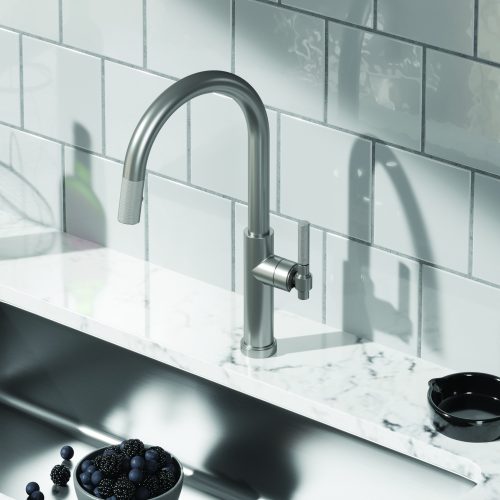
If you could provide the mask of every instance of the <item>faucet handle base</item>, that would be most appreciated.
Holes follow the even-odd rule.
[[[260,348],[250,346],[244,342],[244,338],[241,341],[241,350],[243,354],[251,358],[258,359],[264,359],[272,356],[277,352],[277,347],[276,340],[273,340],[273,343],[267,346]]]

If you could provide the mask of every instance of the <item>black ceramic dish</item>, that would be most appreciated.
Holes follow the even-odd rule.
[[[470,442],[486,442],[500,439],[500,378],[492,375],[470,372],[451,374],[450,376],[429,380],[428,400],[433,412],[433,419],[436,430],[453,439]]]

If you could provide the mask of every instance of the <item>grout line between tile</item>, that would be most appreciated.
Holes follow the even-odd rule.
[[[376,30],[378,29],[378,0],[373,0],[373,29]]]
[[[186,132],[187,136],[186,138],[187,142],[187,164],[186,166],[187,170],[186,175],[187,183],[191,185],[192,179],[192,129],[191,125],[192,109],[192,103],[188,102],[186,106],[187,120],[187,128]]]
[[[375,211],[375,177],[376,155],[376,142],[372,140],[371,147],[371,176],[370,191],[371,189],[370,198],[370,241],[372,245],[374,242],[374,233]]]
[[[235,203],[233,200],[231,203],[231,291],[235,292],[236,286],[236,231],[235,208]]]
[[[102,151],[105,156],[106,153],[106,103],[105,80],[105,63],[104,59],[101,59],[101,125],[102,131],[101,129],[102,145]]]
[[[65,174],[66,172],[65,165],[66,163],[65,146],[61,144],[61,172],[61,201],[60,205],[61,213],[61,226],[63,232],[67,232],[66,219],[66,178]]]
[[[149,172],[146,171],[146,174],[144,186],[144,200],[143,204],[144,218],[144,243],[145,259],[148,263],[150,259],[149,238]]]
[[[479,34],[478,30],[479,16],[479,0],[474,0],[474,13],[473,42],[473,56],[477,58],[478,50],[478,42]]]
[[[469,235],[468,270],[468,274],[471,278],[473,274],[473,260],[474,238],[473,234],[474,230],[474,213],[475,191],[475,176],[474,172],[471,176],[470,195],[469,228]]]
[[[59,18],[59,42],[62,43],[63,43],[63,0],[59,0],[59,6],[58,10]]]
[[[276,170],[276,212],[279,214],[281,211],[281,113],[277,112],[277,147]]]
[[[23,36],[21,33],[19,36],[19,73],[20,95],[20,125],[21,129],[24,129],[25,116],[24,101],[24,63],[23,40]]]
[[[422,353],[423,315],[423,265],[420,261],[419,265],[418,276],[418,307],[417,338],[417,357],[421,357]]]
[[[327,314],[327,234],[324,230],[322,236],[322,323],[326,324]]]
[[[324,55],[325,53],[324,68],[325,77],[324,86],[324,109],[323,120],[326,124],[328,120],[328,91],[329,69],[329,22],[325,20],[325,44]]]
[[[420,150],[421,152],[425,152],[426,128],[426,95],[427,73],[427,49],[424,47],[422,50],[422,72],[421,95],[421,127]]]
[[[236,0],[231,0],[231,72],[235,73],[235,29],[236,17],[235,13],[236,5]]]
[[[147,69],[147,0],[143,0],[142,10],[143,22],[143,67]]]

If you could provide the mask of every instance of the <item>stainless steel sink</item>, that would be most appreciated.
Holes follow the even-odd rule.
[[[147,442],[160,444],[175,453],[187,467],[186,488],[181,500],[216,498],[232,500],[270,499],[275,500],[298,500],[361,499],[380,500],[405,499],[452,500],[473,487],[471,482],[249,397],[4,304],[0,309],[0,492],[15,498],[24,498],[24,484],[33,479],[43,485],[47,497],[74,499],[73,488],[52,492],[48,476],[51,466],[61,461],[58,451],[63,444],[71,444],[79,457],[97,446],[126,437],[139,437]]]

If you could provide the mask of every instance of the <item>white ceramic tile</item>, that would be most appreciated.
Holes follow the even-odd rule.
[[[427,53],[426,114],[426,138],[425,151],[437,156],[489,172],[500,173],[500,143],[497,132],[500,113],[500,69],[489,65],[476,62],[460,57],[428,49]]]
[[[266,104],[319,120],[323,119],[324,85],[324,40],[325,24],[323,20],[270,5],[249,0],[236,0],[235,24],[235,65],[236,73],[249,81],[255,88]]]
[[[231,65],[231,0],[148,0],[147,5],[147,42],[148,48],[147,63],[149,68],[174,76],[180,77],[200,71],[217,69],[230,71]]]
[[[498,306],[500,302],[500,290],[442,271],[424,266],[423,275],[423,327],[422,358],[429,360],[459,371],[476,371],[496,374],[500,373],[500,310]]]
[[[152,175],[148,175],[149,245],[149,253],[150,261],[178,272],[227,289],[231,288],[231,201]]]
[[[376,146],[375,185],[375,204],[374,239],[377,244],[420,259],[463,272],[467,272],[468,260],[470,193],[470,173],[462,169],[440,163],[421,156],[381,145]]]
[[[138,225],[125,225],[118,222],[117,217],[122,174],[122,165],[66,146],[65,151],[65,209],[66,231],[81,238],[92,241],[139,258],[144,258],[145,239],[144,218],[144,213]]]
[[[475,191],[474,200],[473,248],[473,275],[482,279],[500,284],[500,261],[498,257],[500,254],[500,224],[498,216],[500,212],[500,181],[496,179],[478,174],[476,174],[474,184]]]
[[[149,74],[142,71],[111,62],[106,62],[105,70],[106,90],[106,154],[120,160],[124,159],[130,138],[138,122],[151,103],[165,90],[172,84],[172,80]],[[160,132],[151,151],[148,166],[150,170],[181,179],[185,180],[187,175],[187,110],[185,106],[176,112],[168,121]]]
[[[101,61],[94,57],[24,36],[23,40],[24,70],[24,107],[26,128],[57,139],[95,151],[100,152],[102,147],[101,102]]]
[[[59,39],[59,0],[0,0],[0,24],[12,28],[55,40]]]
[[[274,298],[275,308],[292,312],[318,321],[322,321],[322,311],[323,257],[322,232],[316,229],[311,229],[310,238],[310,269],[313,276],[313,288],[310,293],[310,298],[305,301],[299,300],[295,289],[288,293],[281,290],[275,290]],[[274,231],[275,254],[293,261],[297,261],[297,223],[275,215],[271,215],[270,223]],[[248,210],[246,205],[236,204],[235,215],[235,291],[243,294],[243,233],[248,224]]]
[[[19,35],[6,30],[0,29],[0,121],[20,125],[21,120],[20,109],[20,71],[19,48]]]
[[[205,95],[192,100],[191,111],[191,178],[193,183],[243,201],[247,201],[248,189],[248,130],[244,116],[239,106],[232,99],[218,95]],[[276,209],[276,170],[277,148],[277,113],[273,111],[268,111],[270,130],[270,197],[271,209]]]
[[[416,148],[420,147],[421,125],[422,49],[418,46],[362,30],[335,23],[329,23],[328,122],[335,125],[409,147]]]
[[[500,34],[500,0],[479,0],[478,36],[478,55],[483,58],[498,62],[500,62],[500,46],[499,42]]]
[[[366,240],[370,237],[371,146],[369,141],[325,127],[282,115],[281,122],[281,213],[300,219],[306,219],[317,225]]]
[[[6,211],[21,219],[27,219],[43,225],[59,229],[61,228],[62,184],[61,146],[50,141],[4,126],[0,126],[0,211]]]
[[[473,51],[474,25],[474,0],[421,0],[417,1],[411,0],[378,0],[378,18],[377,29],[391,33],[413,40],[472,55]]]
[[[327,238],[326,323],[342,330],[411,354],[417,355],[418,333],[418,307],[419,267],[417,263],[354,241],[328,234]]]
[[[63,43],[110,57],[126,61],[141,66],[143,62],[143,0],[81,0],[77,1],[71,0],[63,0],[62,10],[63,14]]]

